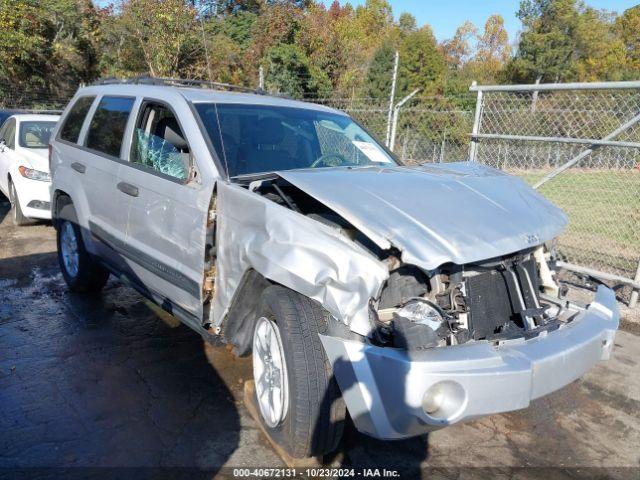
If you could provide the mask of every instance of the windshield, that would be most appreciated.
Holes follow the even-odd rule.
[[[393,158],[364,130],[348,116],[309,109],[255,105],[196,103],[195,107],[202,121],[219,158],[225,163],[230,177],[282,170],[344,166],[395,165]]]
[[[51,134],[56,124],[56,121],[24,121],[20,123],[19,146],[26,148],[47,148]]]

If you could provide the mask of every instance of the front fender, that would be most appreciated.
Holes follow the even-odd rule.
[[[218,186],[217,213],[217,248],[216,296],[214,304],[214,320],[217,326],[221,324],[228,311],[234,294],[245,272],[252,268],[268,279],[280,284],[317,301],[334,316],[350,326],[351,330],[362,335],[370,334],[371,327],[369,316],[369,300],[377,295],[388,276],[387,268],[377,258],[330,227],[281,206],[237,185],[220,182]]]

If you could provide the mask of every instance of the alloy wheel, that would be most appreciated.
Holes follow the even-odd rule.
[[[72,224],[68,221],[64,221],[61,226],[60,235],[60,246],[63,262],[66,272],[70,277],[74,278],[77,276],[79,267],[79,258],[78,239]]]
[[[256,395],[261,415],[268,427],[275,428],[284,420],[288,409],[289,399],[287,371],[282,343],[277,324],[262,316],[258,321],[254,331],[253,346],[253,373],[256,384]]]

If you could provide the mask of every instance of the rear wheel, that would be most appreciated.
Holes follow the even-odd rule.
[[[253,337],[253,370],[256,387],[256,396],[262,423],[273,439],[292,456],[299,458],[324,454],[334,450],[341,439],[346,409],[318,334],[326,333],[327,327],[326,313],[319,304],[306,297],[280,286],[269,286],[263,293]]]
[[[11,214],[14,225],[19,226],[25,225],[34,222],[25,216],[24,216],[14,184],[9,179],[9,191],[10,197],[9,199],[12,207]]]
[[[72,204],[65,204],[58,215],[57,226],[58,261],[64,278],[71,291],[80,292],[93,292],[101,290],[108,280],[109,272],[103,267],[86,251],[83,241],[75,210]]]

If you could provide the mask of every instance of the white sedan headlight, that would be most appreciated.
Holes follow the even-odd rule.
[[[20,166],[18,169],[21,175],[26,178],[33,180],[40,181],[50,181],[51,178],[49,173],[41,171],[28,168],[24,166]]]

